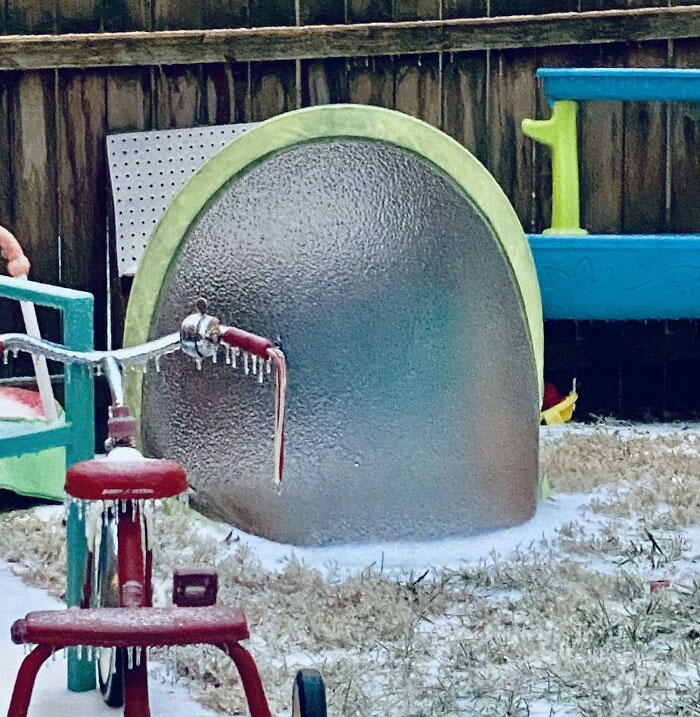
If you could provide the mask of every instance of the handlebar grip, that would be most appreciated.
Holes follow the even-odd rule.
[[[269,358],[268,350],[274,348],[274,344],[268,339],[235,327],[222,327],[222,332],[220,337],[225,343],[249,353],[265,360]]]
[[[28,276],[31,265],[14,235],[4,227],[0,226],[0,254],[8,261],[7,269],[11,277],[17,277]]]

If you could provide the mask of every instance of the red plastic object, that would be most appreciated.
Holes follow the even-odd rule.
[[[559,393],[556,387],[551,382],[546,382],[544,385],[544,391],[542,405],[542,411],[546,410],[560,403],[564,399]]]
[[[173,603],[180,607],[202,607],[215,605],[217,600],[218,586],[218,575],[215,569],[210,567],[202,567],[198,568],[177,568],[173,574]]]
[[[268,353],[269,349],[274,348],[274,344],[268,339],[235,327],[222,327],[223,331],[220,338],[229,345],[264,359],[269,358]]]
[[[175,496],[187,490],[187,480],[184,468],[175,461],[163,459],[145,459],[132,461],[90,460],[78,463],[71,467],[67,473],[65,491],[74,498],[85,500],[131,500],[165,498]]]
[[[658,580],[654,580],[649,582],[650,592],[652,593],[656,592],[660,590],[669,588],[671,584],[670,579],[662,579]]]

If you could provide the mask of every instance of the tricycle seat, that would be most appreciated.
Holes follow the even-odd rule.
[[[68,495],[79,500],[134,500],[168,498],[181,494],[187,489],[187,480],[184,468],[173,460],[144,458],[140,460],[114,460],[96,459],[80,462],[72,466],[67,473],[65,490]]]
[[[74,609],[31,612],[24,619],[16,620],[11,629],[12,641],[17,644],[37,644],[59,649],[66,647],[82,645],[101,647],[151,647],[196,644],[228,645],[248,638],[249,634],[245,615],[241,609],[219,606],[198,608],[122,608]]]

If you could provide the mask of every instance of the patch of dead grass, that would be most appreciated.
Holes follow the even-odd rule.
[[[329,713],[345,717],[421,717],[447,715],[525,716],[547,703],[552,715],[621,716],[646,717],[700,715],[698,668],[700,661],[700,592],[681,527],[700,522],[697,498],[700,471],[692,442],[681,436],[613,436],[595,433],[591,436],[570,436],[545,447],[543,458],[551,482],[560,490],[596,490],[595,507],[601,520],[565,524],[557,534],[504,557],[492,555],[476,565],[418,575],[387,575],[373,567],[346,577],[330,576],[292,560],[278,573],[263,569],[243,542],[230,546],[203,535],[189,511],[177,506],[164,511],[158,519],[156,582],[168,586],[172,567],[195,562],[216,563],[220,577],[220,602],[245,606],[253,635],[249,646],[257,661],[274,711],[288,715],[292,678],[298,667],[315,665],[323,671],[328,687]],[[14,513],[0,519],[0,553],[24,565],[25,577],[59,595],[63,588],[63,535],[59,526],[51,526],[31,513]],[[244,714],[242,694],[228,658],[210,648],[183,647],[171,668],[206,705],[226,714]],[[672,589],[650,594],[649,578],[672,577]]]

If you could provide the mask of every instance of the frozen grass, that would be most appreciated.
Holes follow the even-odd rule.
[[[245,605],[254,638],[250,642],[276,712],[288,714],[291,683],[296,668],[313,664],[322,669],[327,682],[331,714],[349,716],[507,715],[512,716],[700,715],[700,585],[696,584],[700,545],[700,471],[696,432],[646,433],[605,427],[583,433],[562,434],[544,443],[542,463],[555,490],[591,492],[590,507],[556,533],[510,555],[492,555],[458,569],[438,569],[425,573],[382,573],[376,565],[350,575],[330,570],[320,571],[291,560],[279,571],[264,570],[246,543],[216,540],[183,507],[172,505],[159,518],[158,551],[158,583],[166,585],[173,565],[216,562],[221,579],[220,602]],[[63,536],[60,527],[46,523],[37,513],[16,512],[1,519],[0,552],[32,582],[59,594],[63,588]],[[203,703],[228,714],[246,713],[230,662],[212,650],[196,647],[179,650],[176,669],[178,678],[189,683]],[[649,579],[670,578],[672,589],[649,593]]]

